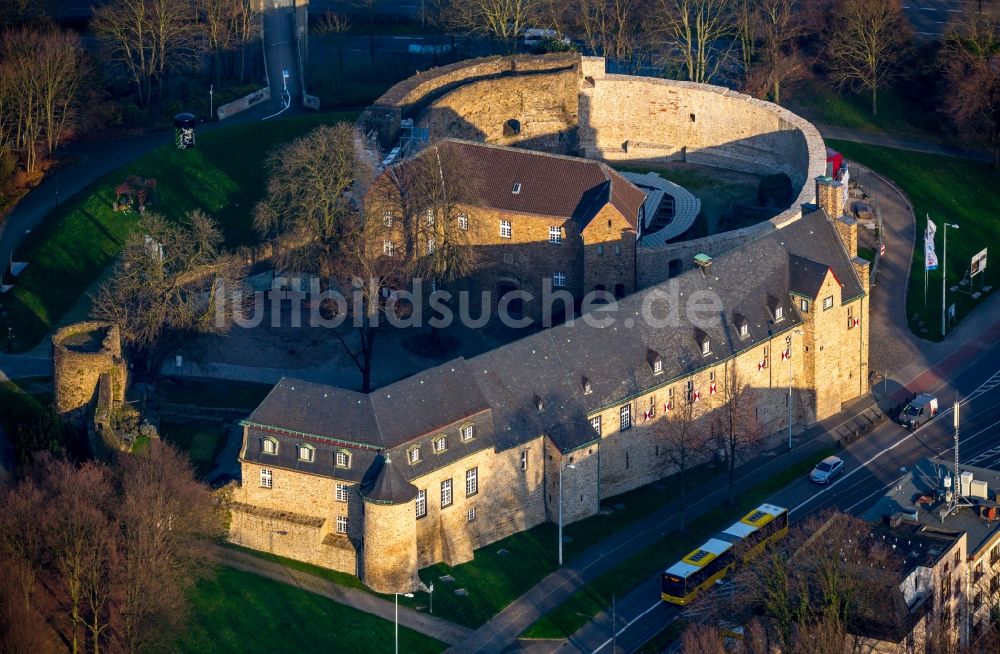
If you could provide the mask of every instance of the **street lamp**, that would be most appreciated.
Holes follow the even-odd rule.
[[[789,379],[787,403],[788,407],[788,448],[792,450],[792,385],[793,375],[791,357],[791,349],[792,333],[786,336],[786,360],[788,364]],[[792,332],[796,335],[802,335],[803,331],[800,328]]]
[[[944,243],[943,250],[942,273],[942,304],[941,327],[942,338],[946,336],[946,279],[947,257],[947,229],[950,227],[957,230],[960,227],[956,224],[944,223]]]
[[[559,496],[558,519],[558,563],[560,567],[563,565],[563,499],[562,486],[563,468],[570,469],[575,469],[575,465],[571,464],[567,464],[559,467]]]
[[[399,654],[398,629],[399,624],[398,619],[398,597],[401,595],[408,598],[412,598],[414,597],[413,593],[394,593],[395,607],[395,654]]]

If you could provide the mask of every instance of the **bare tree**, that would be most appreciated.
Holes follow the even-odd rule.
[[[140,105],[149,105],[152,99],[152,89],[155,82],[161,100],[163,84],[169,74],[196,64],[201,42],[199,38],[199,28],[189,4],[172,0],[114,0],[114,2],[95,9],[91,25],[106,51],[111,62],[123,67],[135,87]]]
[[[318,35],[334,37],[338,54],[338,67],[339,79],[343,81],[344,73],[344,56],[346,44],[346,36],[350,29],[351,25],[350,18],[333,12],[327,11],[317,20],[312,29],[313,33]]]
[[[740,14],[741,43],[744,39],[742,35],[745,26],[752,30],[752,53],[749,57],[744,52],[744,61],[747,91],[759,97],[769,96],[775,102],[780,104],[782,85],[800,78],[806,74],[807,68],[798,50],[797,41],[805,32],[805,25],[800,14],[798,0],[743,0],[742,7],[749,7],[752,14],[747,17]]]
[[[986,135],[992,154],[992,165],[995,169],[1000,163],[1000,6],[985,7],[979,14],[966,13],[949,27],[940,57],[947,87],[944,102],[947,113],[956,124],[968,133]]]
[[[898,0],[843,0],[833,4],[831,15],[832,32],[828,41],[828,50],[831,78],[842,87],[850,88],[857,91],[865,90],[870,91],[872,115],[877,115],[877,97],[879,89],[883,88],[893,80],[898,70],[898,65],[904,56],[911,37],[911,30]]]
[[[680,531],[686,530],[686,520],[688,473],[693,463],[705,460],[704,451],[709,442],[696,423],[695,402],[683,401],[672,412],[667,414],[654,424],[655,438],[661,447],[665,458],[676,470],[680,492]]]
[[[222,235],[214,221],[198,210],[189,213],[181,223],[173,223],[156,214],[149,214],[142,220],[139,230],[129,237],[111,277],[101,285],[93,300],[91,311],[92,317],[119,325],[124,340],[135,355],[145,362],[149,373],[157,375],[162,355],[181,339],[192,333],[223,333],[232,326],[234,317],[243,311],[244,275],[243,264],[236,256],[221,249]],[[220,290],[229,295],[231,301],[218,297]]]
[[[689,82],[709,83],[727,60],[736,42],[734,31],[734,8],[730,0],[658,0],[653,19],[656,26],[655,33],[664,48],[663,56],[670,61],[678,62]]]
[[[280,268],[328,276],[333,272],[337,244],[343,236],[348,216],[354,210],[352,196],[356,178],[371,177],[371,163],[360,157],[357,142],[360,138],[354,126],[346,123],[339,123],[333,126],[320,126],[272,154],[265,163],[269,173],[266,198],[256,207],[255,225],[260,232],[275,239],[276,261]]]
[[[718,416],[717,420],[721,433],[720,437],[726,457],[730,505],[735,501],[735,471],[739,461],[756,448],[763,435],[756,414],[756,393],[748,384],[734,364],[729,364],[725,373],[720,393],[722,403],[715,412]]]
[[[477,34],[502,41],[512,50],[518,37],[528,28],[537,23],[545,14],[545,0],[442,0],[439,9],[439,13],[444,24],[451,29]]]
[[[261,25],[260,16],[256,8],[256,3],[251,0],[198,0],[198,7],[206,46],[210,54],[210,75],[217,80],[222,72],[222,65],[233,58],[226,55],[239,51],[239,80],[243,82],[245,71],[246,49],[259,37]],[[227,74],[233,74],[232,66],[226,65]]]
[[[579,36],[589,50],[620,62],[629,61],[633,58],[640,36],[641,17],[644,8],[641,0],[576,0],[565,5],[566,11],[565,23],[569,32]]]

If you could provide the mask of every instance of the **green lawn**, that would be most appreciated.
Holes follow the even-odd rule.
[[[173,421],[165,420],[161,423],[160,434],[162,439],[173,444],[179,449],[187,454],[195,468],[196,475],[200,478],[204,478],[214,467],[215,459],[226,443],[227,429],[217,421]]]
[[[807,473],[817,461],[832,453],[832,450],[820,452],[740,494],[735,507],[722,506],[712,510],[691,522],[685,534],[672,533],[650,546],[628,558],[575,593],[564,603],[529,627],[522,635],[529,638],[568,638],[598,613],[609,608],[612,596],[622,597],[660,570],[682,557],[694,547],[763,501],[774,492]]]
[[[986,164],[957,158],[917,153],[855,143],[827,141],[851,160],[858,161],[891,179],[910,197],[917,217],[917,242],[914,249],[907,305],[907,313],[911,328],[917,335],[932,340],[941,340],[941,268],[930,272],[926,305],[924,301],[924,265],[923,234],[928,213],[938,226],[936,246],[939,262],[943,262],[943,222],[959,224],[960,230],[948,229],[948,286],[957,285],[968,272],[971,257],[985,247],[996,249],[1000,244],[1000,171],[990,169]],[[948,304],[955,303],[957,320],[962,320],[980,301],[973,300],[964,286],[959,293],[948,293]],[[981,281],[997,286],[996,268],[987,270],[976,278],[977,291]],[[886,242],[886,248],[907,247],[909,244]],[[919,320],[924,320],[926,331],[921,331]]]
[[[188,628],[175,644],[174,651],[195,654],[259,651],[295,653],[300,652],[336,652],[340,654],[363,654],[394,651],[393,623],[294,587],[228,568],[220,568],[214,578],[200,582],[194,590]],[[417,654],[442,652],[445,644],[401,626],[399,630],[399,651]]]
[[[935,142],[949,141],[949,136],[941,131],[942,120],[937,115],[918,106],[897,89],[886,89],[879,92],[879,110],[876,116],[871,115],[870,94],[855,94],[848,91],[841,92],[820,81],[810,80],[788,94],[783,103],[788,108],[814,122],[869,132],[875,134]]]
[[[16,257],[31,264],[18,278],[18,285],[5,299],[17,337],[16,346],[21,352],[35,346],[58,322],[116,258],[128,234],[137,227],[138,216],[111,211],[115,187],[130,175],[157,179],[157,201],[150,209],[175,219],[198,207],[218,219],[229,247],[251,244],[258,239],[252,228],[252,206],[262,197],[265,182],[264,159],[271,150],[320,124],[356,118],[355,113],[305,115],[282,120],[220,128],[199,136],[197,149],[181,151],[170,145],[162,146],[92,184],[54,211],[17,251]]]
[[[202,378],[177,377],[164,379],[159,389],[166,402],[173,404],[185,404],[203,407],[245,409],[251,410],[257,407],[273,388],[271,384]]]

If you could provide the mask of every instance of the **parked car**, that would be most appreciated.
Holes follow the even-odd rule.
[[[828,484],[837,476],[842,474],[844,466],[843,460],[835,456],[829,456],[818,463],[810,473],[810,480],[819,484]]]
[[[524,46],[533,46],[541,44],[544,40],[552,40],[567,45],[571,43],[570,39],[566,38],[557,31],[552,29],[532,28],[528,28],[524,30],[523,39]]]
[[[935,416],[938,410],[938,403],[937,398],[929,394],[924,393],[918,395],[912,400],[906,404],[898,417],[900,424],[912,430],[917,428]]]

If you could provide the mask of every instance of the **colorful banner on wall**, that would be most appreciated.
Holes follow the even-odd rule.
[[[938,266],[938,261],[935,250],[934,239],[936,232],[936,224],[927,216],[927,226],[925,234],[925,270],[935,270]]]

